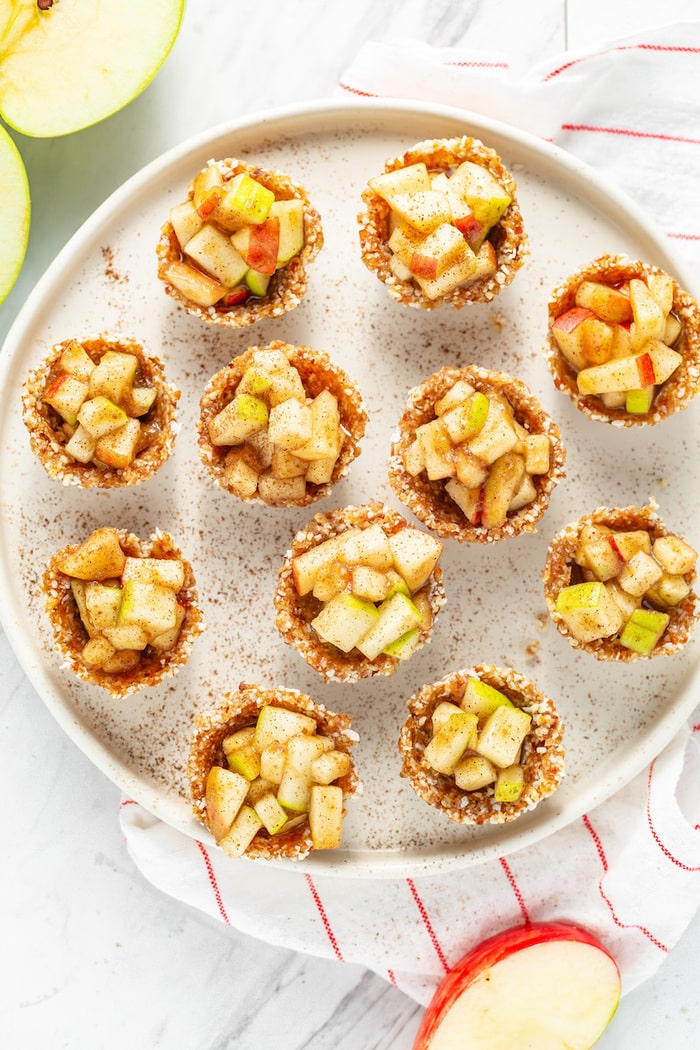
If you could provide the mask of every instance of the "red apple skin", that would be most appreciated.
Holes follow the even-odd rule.
[[[276,272],[280,237],[280,223],[278,217],[274,216],[266,218],[262,224],[250,226],[249,242],[245,258],[246,265],[259,272],[270,276]]]
[[[573,331],[580,323],[588,318],[596,318],[595,313],[586,307],[573,307],[555,319],[551,327],[568,332]]]
[[[55,377],[47,388],[44,395],[43,400],[48,401],[57,394],[67,378],[67,374],[62,372]]]
[[[482,942],[465,955],[446,976],[440,984],[427,1008],[413,1046],[413,1050],[429,1050],[433,1038],[444,1017],[464,991],[478,978],[481,973],[514,953],[531,946],[555,940],[562,940],[585,943],[599,949],[615,962],[611,955],[595,937],[583,928],[565,923],[552,922],[528,924],[507,929]]]
[[[637,366],[640,378],[640,387],[652,386],[656,381],[653,362],[648,353],[643,353],[637,360]]]
[[[223,197],[223,189],[220,187],[213,187],[196,210],[199,217],[205,220],[213,213]]]
[[[475,217],[472,213],[465,216],[453,219],[453,224],[462,234],[473,249],[476,250],[483,240],[484,234],[484,226]]]
[[[227,293],[220,302],[220,305],[224,308],[229,308],[245,302],[249,295],[249,291],[246,285],[233,289]]]
[[[437,260],[433,257],[422,254],[418,252],[414,252],[412,256],[409,268],[414,275],[420,277],[427,279],[435,279],[437,276]]]
[[[611,535],[607,537],[610,546],[614,552],[620,559],[623,563],[625,560],[622,554],[614,538],[615,537]]]

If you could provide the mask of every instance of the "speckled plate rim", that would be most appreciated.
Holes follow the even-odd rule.
[[[666,237],[641,207],[591,168],[552,144],[504,124],[455,107],[390,100],[337,101],[333,100],[270,110],[202,132],[150,162],[118,188],[84,223],[61,250],[27,298],[5,340],[0,357],[0,410],[9,391],[16,391],[13,369],[23,349],[35,312],[45,298],[59,291],[63,274],[95,247],[106,224],[117,222],[167,169],[209,148],[213,156],[226,150],[227,139],[250,129],[259,137],[263,131],[297,128],[296,134],[333,126],[335,119],[356,119],[358,129],[368,114],[390,123],[412,117],[431,117],[463,126],[465,134],[512,143],[519,153],[535,157],[540,172],[564,181],[592,205],[634,227],[638,243],[692,293],[693,281],[669,248]],[[687,662],[683,688],[675,702],[632,742],[622,762],[602,762],[596,786],[560,805],[555,797],[511,825],[484,827],[478,843],[472,840],[464,851],[453,845],[437,846],[428,855],[362,850],[336,855],[318,854],[293,867],[322,874],[346,877],[403,877],[471,867],[531,845],[561,829],[629,783],[681,730],[696,704],[700,668],[696,651]],[[85,729],[65,701],[33,638],[32,619],[20,589],[14,586],[12,567],[13,553],[5,539],[4,514],[0,526],[0,580],[7,599],[0,607],[0,623],[30,683],[66,734],[97,768],[128,795],[165,822],[194,838],[208,839],[181,799],[155,798],[147,785],[142,785],[108,747]],[[11,478],[6,477],[0,461],[0,508],[11,496]]]

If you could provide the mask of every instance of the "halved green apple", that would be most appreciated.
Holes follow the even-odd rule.
[[[30,221],[30,192],[25,168],[20,155],[13,141],[4,129],[0,128],[0,304],[6,298],[15,282],[23,262],[27,245]]]
[[[149,84],[169,54],[178,33],[184,9],[184,0],[124,0],[111,4],[93,0],[9,0],[0,7],[0,113],[8,124],[27,136],[54,137],[87,128],[124,107]]]

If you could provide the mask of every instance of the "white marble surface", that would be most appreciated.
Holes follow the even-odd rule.
[[[310,958],[236,934],[164,896],[143,880],[126,853],[118,825],[119,794],[62,733],[36,695],[2,635],[0,639],[1,789],[7,812],[2,854],[0,1043],[7,1047],[190,1050],[271,1048],[275,1050],[409,1050],[422,1012],[410,999],[360,967]],[[466,0],[385,0],[381,3],[319,0],[251,5],[235,0],[190,0],[176,47],[156,80],[134,104],[102,125],[65,139],[49,141],[18,140],[30,174],[34,204],[31,242],[22,276],[0,311],[0,339],[4,337],[29,290],[71,233],[116,186],[163,150],[212,125],[265,108],[326,96],[363,41],[414,37],[439,46],[462,44],[507,50],[525,66],[562,50],[586,47],[647,26],[698,15],[696,0],[639,0],[634,6],[597,0]],[[625,999],[600,1046],[608,1048],[696,1047],[700,1002],[696,957],[700,948],[700,918],[696,920],[655,977]]]

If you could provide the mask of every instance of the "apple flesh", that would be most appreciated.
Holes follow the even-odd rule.
[[[621,979],[617,964],[605,947],[591,934],[577,926],[557,922],[530,924],[501,932],[471,950],[442,981],[426,1011],[414,1043],[415,1050],[588,1050],[599,1039],[617,1009],[621,993]]]
[[[39,4],[16,0],[3,6],[0,29],[3,46],[0,55],[0,112],[8,124],[25,135],[52,138],[86,128],[118,111],[138,95],[152,80],[171,50],[179,30],[184,8],[184,0],[123,0],[118,4],[97,5],[83,2]]]
[[[14,284],[22,266],[26,250],[30,223],[30,195],[27,177],[23,162],[13,141],[4,129],[0,128],[0,304],[4,301]]]

